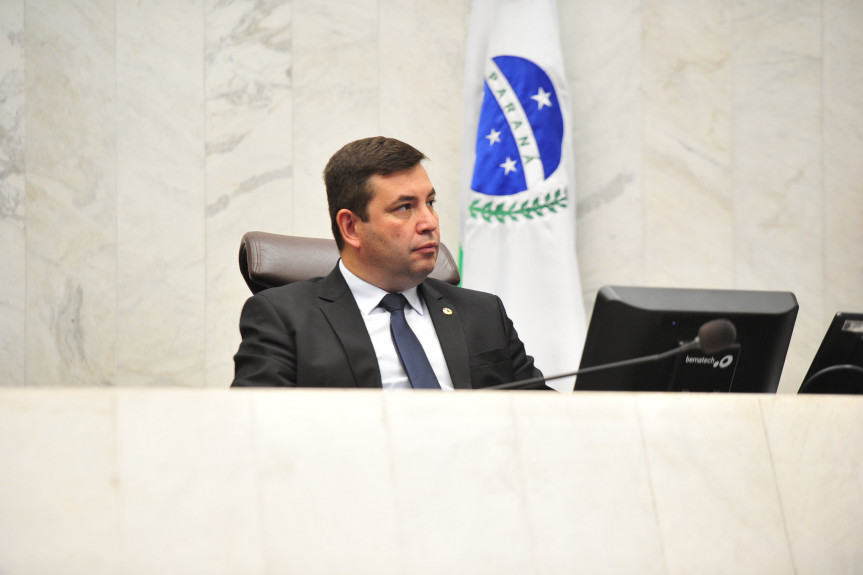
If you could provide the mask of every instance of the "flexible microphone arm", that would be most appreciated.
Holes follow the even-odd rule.
[[[660,361],[679,354],[694,350],[700,350],[709,355],[725,349],[732,345],[736,339],[736,329],[731,321],[724,319],[715,319],[707,322],[700,327],[696,338],[677,347],[662,353],[604,364],[582,368],[578,370],[548,377],[544,376],[483,388],[487,390],[498,390],[515,389],[552,380],[632,365]]]

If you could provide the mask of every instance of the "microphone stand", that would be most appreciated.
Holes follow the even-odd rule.
[[[698,338],[680,346],[661,353],[604,364],[582,368],[578,370],[548,377],[539,377],[482,388],[480,389],[489,390],[499,390],[516,389],[545,382],[551,380],[622,367],[637,364],[663,360],[673,356],[693,350],[697,350],[701,348]]]

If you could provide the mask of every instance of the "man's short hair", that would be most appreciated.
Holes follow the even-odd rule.
[[[345,145],[331,157],[325,168],[323,175],[327,194],[332,231],[340,252],[344,245],[344,240],[339,229],[336,216],[340,210],[347,209],[354,213],[363,221],[367,221],[368,216],[367,207],[373,195],[369,180],[372,175],[386,175],[413,168],[426,158],[424,154],[413,147],[396,139],[378,136],[354,141]]]

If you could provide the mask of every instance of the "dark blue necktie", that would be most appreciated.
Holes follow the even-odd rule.
[[[390,313],[390,327],[396,349],[413,388],[440,389],[438,381],[427,357],[417,337],[407,324],[404,313],[404,308],[407,303],[406,298],[400,293],[390,293],[382,298],[380,305]]]

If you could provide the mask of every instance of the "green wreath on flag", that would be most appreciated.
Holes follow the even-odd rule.
[[[501,223],[506,223],[510,221],[518,221],[519,216],[531,220],[535,216],[540,217],[556,212],[558,208],[566,208],[568,196],[565,188],[546,194],[543,200],[538,197],[532,200],[525,200],[519,207],[518,202],[514,202],[511,206],[507,207],[505,202],[496,203],[492,200],[480,206],[482,199],[475,199],[468,208],[471,218],[481,218],[489,223],[494,218]]]

